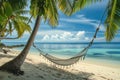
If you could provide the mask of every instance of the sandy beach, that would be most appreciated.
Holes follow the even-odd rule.
[[[86,61],[81,61],[74,65],[75,66],[65,67],[67,68],[59,67],[60,66],[56,67],[55,65],[48,62],[42,57],[38,55],[29,54],[26,59],[22,67],[22,70],[26,71],[24,72],[26,73],[22,76],[15,76],[12,74],[5,72],[0,71],[0,80],[120,80],[120,68],[118,68],[106,66],[94,64],[94,62],[90,63],[92,62],[88,61],[90,62]],[[0,52],[0,65],[1,65],[8,61],[12,59],[17,55],[18,55],[19,52],[18,51],[14,51],[14,53],[12,53],[4,54]]]

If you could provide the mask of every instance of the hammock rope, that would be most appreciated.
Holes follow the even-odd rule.
[[[100,21],[96,30],[93,36],[93,37],[89,43],[87,47],[86,47],[76,55],[70,58],[66,59],[61,59],[51,55],[47,53],[46,53],[39,48],[33,43],[33,47],[39,51],[40,52],[40,56],[41,55],[49,61],[55,64],[56,65],[64,66],[68,66],[72,65],[76,63],[81,59],[82,60],[84,60],[85,57],[89,48],[91,47],[96,37],[102,23],[104,17],[106,13],[108,6],[107,6],[102,16],[101,17]]]

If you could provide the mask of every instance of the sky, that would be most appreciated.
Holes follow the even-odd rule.
[[[72,15],[73,16],[69,16],[69,17],[65,15],[60,11],[59,12],[59,25],[55,27],[57,28],[52,28],[48,23],[44,23],[44,21],[41,22],[40,27],[37,34],[34,42],[52,42],[50,43],[59,42],[65,42],[63,43],[72,42],[89,42],[92,38],[99,23],[102,15],[105,9],[108,2],[108,0],[103,0],[102,2],[98,2],[94,4],[88,6]],[[106,42],[104,35],[105,29],[105,28],[104,24],[103,24],[106,17],[106,15],[105,15],[103,20],[99,31],[96,40],[95,38],[95,42]],[[30,35],[31,34],[26,32],[20,39],[14,40],[9,40],[9,42],[13,42],[11,41],[18,42],[27,42],[28,39]],[[120,32],[115,38],[115,39],[111,41],[113,42],[120,42]],[[36,20],[33,20],[33,21],[30,25],[33,29],[34,25],[34,21]],[[13,36],[16,36],[16,32],[14,32]]]

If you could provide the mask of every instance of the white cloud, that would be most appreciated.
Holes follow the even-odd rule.
[[[85,31],[79,31],[76,35],[76,37],[84,37]]]
[[[62,18],[59,20],[63,21],[68,22],[81,23],[85,23],[83,24],[87,23],[91,23],[92,21],[96,21],[94,20],[93,20],[85,18],[73,19],[68,19]]]
[[[61,17],[60,21],[70,22],[71,23],[75,23],[84,24],[91,25],[96,29],[98,26],[100,22],[100,21],[87,18],[83,15],[78,15],[76,16],[77,18],[70,19],[62,18]],[[100,31],[105,31],[104,25],[102,24],[101,23]]]
[[[58,30],[54,31],[47,31],[43,33],[42,34],[43,34],[41,39],[37,39],[36,41],[41,42],[74,42],[87,41],[89,40],[88,37],[85,37],[85,31],[74,32],[64,31],[59,31],[61,30],[57,31]],[[41,34],[41,32],[39,32],[38,35],[41,36],[41,35],[39,35],[40,33]],[[49,34],[47,33],[49,32]]]
[[[94,23],[92,22],[97,22],[99,21],[87,18],[83,15],[76,15],[76,18],[70,18],[72,19],[68,18],[70,19],[64,18],[60,18],[61,21],[69,22],[80,23],[92,23],[90,22]]]
[[[86,15],[81,14],[80,15],[76,15],[77,18],[81,18],[85,16]]]
[[[85,40],[88,41],[90,39],[87,37],[85,37]]]
[[[62,32],[60,39],[65,39],[63,40],[70,39],[73,37],[73,34],[70,32],[64,32],[63,34]]]
[[[95,30],[99,25],[99,22],[95,23],[90,23],[88,24],[93,25],[94,28],[95,26]],[[99,31],[105,31],[105,28],[103,24],[101,24],[100,27]]]
[[[45,35],[42,40],[49,40],[50,37],[47,35]]]

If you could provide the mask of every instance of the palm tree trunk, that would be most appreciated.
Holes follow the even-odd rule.
[[[34,27],[34,28],[31,35],[30,36],[28,41],[24,49],[23,50],[17,57],[10,61],[6,63],[0,67],[0,70],[6,71],[12,73],[16,75],[23,75],[24,73],[25,72],[20,70],[22,69],[20,69],[22,64],[23,64],[24,61],[30,49],[31,45],[32,45],[38,30],[41,18],[42,17],[38,15],[36,19],[36,21]]]

